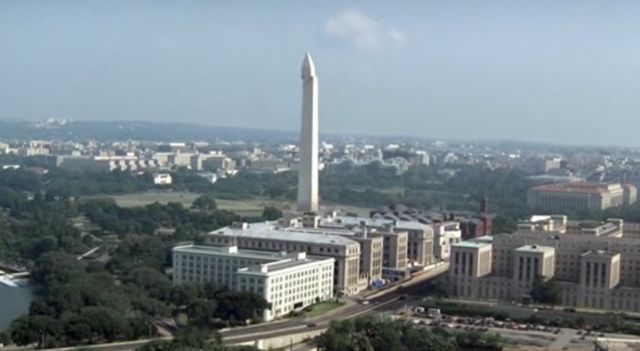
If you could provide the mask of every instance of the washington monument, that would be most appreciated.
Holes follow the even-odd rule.
[[[315,67],[309,52],[307,52],[303,61],[301,71],[301,76],[303,83],[301,124],[300,145],[300,160],[298,186],[297,207],[299,211],[305,212],[318,211],[318,83],[316,75]]]

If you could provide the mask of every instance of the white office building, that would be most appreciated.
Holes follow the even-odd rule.
[[[286,315],[292,311],[302,309],[317,302],[331,298],[333,294],[333,284],[334,258],[307,257],[305,253],[284,253],[239,249],[235,246],[222,247],[188,245],[175,247],[173,251],[174,285],[190,282],[204,283],[209,282],[235,290],[253,292],[262,296],[272,307],[264,311],[263,319],[267,321]]]
[[[171,185],[172,183],[172,177],[170,174],[166,173],[160,173],[158,174],[154,174],[154,184],[157,185]]]

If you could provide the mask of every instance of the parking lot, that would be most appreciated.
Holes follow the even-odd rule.
[[[636,336],[617,334],[608,334],[590,331],[546,326],[541,324],[518,323],[510,321],[497,321],[492,318],[476,317],[464,317],[431,313],[419,308],[391,316],[394,318],[404,318],[410,320],[414,323],[429,328],[437,327],[462,331],[492,332],[500,334],[504,339],[507,345],[513,347],[540,347],[559,350],[565,349],[584,348],[592,347],[596,338],[603,338],[607,337],[640,339]]]

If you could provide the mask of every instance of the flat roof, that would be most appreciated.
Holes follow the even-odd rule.
[[[418,230],[429,230],[429,229],[433,230],[433,227],[429,225],[421,223],[418,221],[406,221],[402,220],[396,222],[395,227],[399,229]]]
[[[229,246],[218,246],[196,245],[184,245],[182,246],[177,246],[172,249],[173,252],[189,253],[196,254],[210,255],[212,254],[233,256],[263,259],[283,259],[287,257],[286,253],[282,252],[267,251],[263,251],[247,249],[237,249],[235,252],[231,251]]]
[[[551,253],[555,252],[555,248],[548,246],[539,245],[535,244],[530,244],[532,245],[525,245],[518,248],[514,251],[521,252],[536,252],[547,253],[551,252]]]
[[[262,274],[275,272],[287,269],[319,262],[326,261],[330,261],[334,262],[336,260],[333,258],[310,258],[308,257],[303,259],[282,259],[284,260],[258,265],[254,265],[240,271],[238,273]],[[266,268],[266,272],[261,270],[263,267]]]
[[[470,241],[474,242],[485,243],[492,243],[493,241],[493,236],[489,235],[485,235],[481,236],[470,239]]]
[[[609,251],[601,250],[589,250],[584,253],[580,256],[587,257],[610,258],[617,256],[619,253]]]
[[[239,258],[252,258],[264,260],[265,262],[260,264],[256,264],[246,267],[240,269],[239,272],[243,273],[262,274],[268,273],[322,261],[336,261],[332,258],[318,257],[310,257],[303,254],[298,254],[292,253],[288,254],[284,252],[281,253],[277,252],[250,250],[246,249],[237,249],[237,247],[221,246],[189,245],[178,246],[173,248],[173,252],[189,253],[207,255],[216,255],[235,256]],[[261,269],[266,267],[265,272]]]
[[[416,220],[397,220],[381,218],[351,217],[353,216],[335,216],[337,217],[326,219],[321,219],[321,224],[337,224],[359,226],[363,221],[366,226],[384,226],[389,225],[401,230],[433,230],[432,226],[427,224],[422,223]]]
[[[491,246],[491,243],[486,242],[468,241],[463,241],[458,243],[450,245],[453,247],[470,248],[479,248],[484,247]]]
[[[294,242],[320,244],[341,246],[356,245],[360,245],[355,241],[343,236],[337,235],[334,230],[323,231],[320,229],[314,232],[297,230],[299,228],[282,228],[272,223],[266,223],[251,223],[244,229],[240,228],[226,227],[210,232],[209,235],[244,238],[255,238]]]

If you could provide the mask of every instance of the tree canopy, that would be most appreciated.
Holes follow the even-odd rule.
[[[554,278],[550,278],[548,279],[544,277],[540,276],[535,276],[530,293],[530,295],[533,301],[545,304],[556,305],[561,303],[561,293],[560,288]]]
[[[456,331],[452,332],[437,328],[428,329],[405,320],[394,320],[382,317],[360,317],[355,319],[339,321],[333,321],[327,331],[319,337],[318,344],[320,350],[327,351],[385,351],[389,350],[406,351],[452,351],[464,348],[478,350],[501,350],[503,341],[499,334],[489,333]]]

